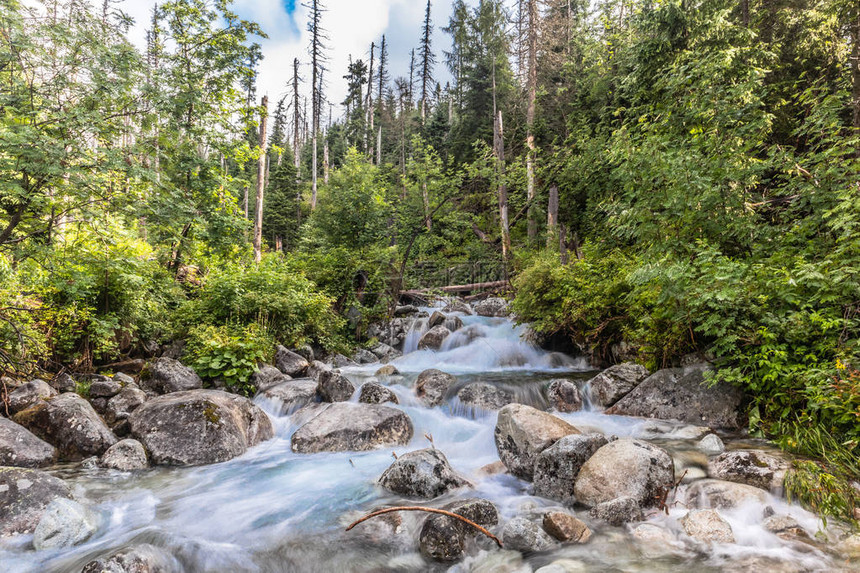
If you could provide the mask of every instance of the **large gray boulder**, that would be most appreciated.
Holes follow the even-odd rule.
[[[768,500],[768,491],[749,485],[713,479],[702,479],[691,483],[686,492],[686,506],[692,508],[732,509],[750,503],[765,504]]]
[[[124,439],[111,446],[102,456],[98,462],[101,467],[123,471],[131,471],[145,469],[150,466],[144,446],[139,441],[132,439]]]
[[[651,507],[657,505],[662,497],[674,484],[674,467],[672,457],[664,450],[652,444],[638,440],[628,439],[620,439],[609,443],[597,450],[581,468],[574,487],[574,494],[577,502],[590,507],[622,497],[632,496],[641,507]]]
[[[467,481],[455,472],[442,452],[434,448],[428,448],[407,453],[399,457],[381,476],[378,483],[384,488],[396,494],[409,497],[432,499],[444,494],[453,489],[468,485]]]
[[[148,397],[145,392],[135,385],[128,385],[117,394],[108,400],[105,411],[105,420],[112,425],[128,419],[132,412],[148,400]]]
[[[509,305],[505,299],[499,298],[489,298],[479,302],[474,305],[474,310],[477,315],[485,317],[506,317],[510,314]]]
[[[16,415],[15,420],[42,439],[53,445],[57,448],[62,459],[72,461],[77,461],[93,456],[99,456],[118,440],[117,438],[86,400],[76,394],[66,393],[32,407]]]
[[[18,534],[33,533],[45,510],[55,498],[71,498],[71,490],[63,481],[39,470],[7,467],[0,467],[0,538]]]
[[[147,544],[142,544],[123,549],[108,556],[91,561],[85,565],[81,573],[182,573],[184,569],[176,558],[157,547]]]
[[[129,419],[132,436],[141,442],[149,453],[154,465],[192,466],[222,462],[243,454],[247,449],[273,437],[274,433],[272,425],[267,415],[251,401],[243,397],[216,390],[194,390],[183,392],[178,392],[155,398],[136,409]]]
[[[451,331],[443,325],[437,325],[426,332],[420,339],[418,343],[418,349],[423,350],[427,349],[434,350],[439,350],[441,347],[444,341],[451,333]]]
[[[141,373],[139,383],[140,387],[146,391],[157,394],[163,394],[200,389],[203,385],[202,380],[194,370],[184,365],[177,360],[162,356],[146,366]]]
[[[311,379],[318,381],[324,373],[332,371],[332,369],[329,365],[317,360],[315,360],[308,366],[306,376]]]
[[[704,379],[704,374],[709,367],[700,364],[682,368],[661,370],[651,375],[605,412],[609,414],[680,420],[691,424],[706,425],[713,428],[738,429],[743,425],[743,419],[740,409],[743,396],[739,389],[721,380],[714,385]]]
[[[648,376],[648,370],[642,366],[634,363],[624,363],[612,366],[596,376],[589,381],[592,400],[595,405],[608,408],[626,395]]]
[[[550,536],[540,525],[522,517],[516,517],[505,524],[502,534],[502,540],[506,549],[510,549],[526,553],[542,551],[547,550],[558,544],[557,541]]]
[[[790,462],[783,457],[759,450],[736,450],[723,453],[709,461],[708,466],[709,477],[753,486],[778,493],[783,490],[786,473],[791,467]]]
[[[34,531],[33,546],[38,551],[70,547],[83,543],[93,535],[98,528],[98,518],[93,512],[74,500],[59,497],[52,500],[45,509]]]
[[[538,455],[534,468],[534,493],[539,496],[557,500],[569,506],[573,505],[575,501],[574,488],[576,480],[581,468],[596,451],[608,443],[606,437],[600,434],[576,434],[563,437]]]
[[[258,396],[267,400],[276,410],[278,415],[286,415],[291,414],[297,410],[317,400],[318,396],[318,382],[309,378],[301,379],[288,380],[268,388],[259,394]]]
[[[411,440],[414,430],[410,418],[401,410],[381,405],[338,402],[329,404],[322,404],[315,407],[311,418],[296,431],[292,438],[292,451],[300,453],[314,453],[326,451],[367,451],[381,446],[404,445]]]
[[[280,345],[276,349],[274,360],[274,366],[284,374],[295,378],[300,377],[305,375],[310,364],[307,359],[298,354],[291,351]]]
[[[434,407],[443,403],[449,388],[456,383],[456,378],[452,375],[436,369],[429,369],[420,373],[415,382],[415,391],[417,396],[429,407]]]
[[[381,404],[387,402],[398,404],[399,400],[394,392],[390,389],[376,382],[370,381],[361,386],[359,398],[359,403],[374,404]]]
[[[565,436],[580,433],[574,426],[550,414],[522,404],[509,404],[500,410],[494,434],[495,442],[501,460],[512,474],[526,480],[532,480],[535,464],[540,453]]]
[[[319,381],[318,392],[323,402],[344,402],[350,400],[356,389],[354,385],[346,377],[335,371],[328,371],[320,374]]]
[[[248,382],[252,385],[256,392],[260,392],[269,388],[287,381],[291,379],[291,377],[282,373],[278,368],[267,364],[262,364],[250,377]]]
[[[512,393],[491,384],[483,383],[472,383],[462,388],[457,394],[458,399],[465,406],[482,410],[498,410],[514,401],[514,397]]]
[[[14,414],[29,408],[58,395],[58,392],[46,382],[40,379],[34,379],[20,386],[8,393],[8,405],[10,414]]]
[[[562,379],[555,379],[550,382],[547,388],[547,397],[550,404],[556,411],[566,413],[578,411],[582,409],[583,403],[580,392],[576,384],[568,380]]]
[[[426,519],[422,527],[419,537],[420,552],[425,556],[436,561],[447,562],[455,561],[463,557],[467,540],[480,534],[475,528],[457,519],[441,515],[430,515]],[[449,503],[441,508],[461,516],[485,528],[489,528],[497,524],[499,517],[497,509],[491,502],[483,499],[467,499]]]
[[[57,459],[58,453],[54,447],[39,438],[22,426],[10,420],[0,417],[0,466],[7,466],[35,468],[51,464]]]

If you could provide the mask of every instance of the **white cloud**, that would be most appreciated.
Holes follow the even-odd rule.
[[[336,118],[340,113],[340,103],[346,95],[345,75],[349,58],[368,60],[371,42],[379,43],[383,34],[387,37],[391,77],[408,76],[410,49],[418,47],[426,3],[422,0],[323,0],[327,10],[323,16],[322,25],[328,36],[328,70],[325,74],[327,100],[336,104],[334,111]],[[282,0],[237,0],[232,8],[243,18],[259,23],[269,37],[260,41],[265,59],[261,62],[257,94],[269,96],[272,111],[277,100],[288,92],[294,58],[299,58],[302,65],[301,74],[305,81],[305,91],[309,93],[310,79],[309,34],[306,29],[307,9],[297,4],[296,13],[288,15]],[[449,39],[440,29],[447,24],[451,10],[451,0],[434,0],[431,13],[434,26],[433,48],[437,55],[436,76],[443,84],[450,79],[443,63],[443,50],[449,49]],[[119,6],[136,20],[130,35],[132,40],[139,47],[145,46],[145,34],[155,0],[127,0]]]

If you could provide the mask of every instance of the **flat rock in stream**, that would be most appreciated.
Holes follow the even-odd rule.
[[[686,506],[692,508],[731,509],[749,503],[765,504],[768,499],[768,491],[749,485],[713,479],[702,479],[691,483],[686,492]]]
[[[442,452],[434,448],[428,448],[403,454],[383,473],[378,482],[382,487],[392,492],[403,496],[427,499],[432,499],[444,494],[453,489],[469,485],[467,481],[455,472]]]
[[[194,390],[173,393],[153,399],[136,409],[129,419],[132,435],[146,447],[153,465],[192,466],[223,462],[245,453],[247,449],[273,437],[274,431],[268,416],[251,401],[243,397],[216,390]]]
[[[672,457],[663,449],[644,441],[629,439],[620,439],[602,446],[582,466],[576,479],[574,494],[577,502],[590,507],[622,497],[632,497],[642,507],[651,507],[657,504],[663,493],[674,486],[674,467]]]
[[[71,499],[71,490],[65,482],[42,471],[32,469],[0,467],[0,538],[18,534],[32,533],[51,501],[57,498]]]
[[[686,534],[695,540],[707,543],[734,543],[735,539],[731,526],[715,511],[711,509],[704,509],[700,510],[692,510],[679,520]]]
[[[38,551],[71,547],[82,543],[93,535],[98,528],[98,518],[92,511],[74,500],[59,497],[52,500],[45,509],[34,531],[33,546]]]
[[[457,380],[453,375],[443,372],[437,369],[429,369],[420,373],[415,382],[415,394],[429,407],[434,407],[443,403],[448,390]]]
[[[691,424],[704,425],[714,428],[739,429],[744,421],[740,410],[743,395],[740,389],[721,380],[713,384],[705,379],[704,374],[711,368],[703,363],[682,368],[666,369],[653,373],[605,412],[609,414],[680,420]]]
[[[775,492],[782,492],[786,473],[791,468],[791,463],[783,457],[760,450],[735,450],[722,453],[708,462],[708,474],[714,478],[753,486]]]
[[[514,401],[514,397],[512,393],[508,391],[487,383],[473,383],[464,387],[458,392],[457,396],[461,403],[466,406],[483,410],[498,410]]]
[[[404,445],[410,441],[414,432],[412,423],[408,415],[397,409],[382,405],[339,402],[328,404],[320,404],[307,413],[310,417],[295,433],[292,438],[292,451],[300,453],[314,453],[326,451],[367,451],[381,446]]]
[[[7,466],[35,468],[50,464],[56,460],[58,453],[54,447],[36,436],[24,427],[10,420],[0,417],[0,466]]]
[[[533,477],[535,464],[539,454],[565,436],[580,433],[578,429],[558,417],[526,405],[518,404],[509,404],[499,411],[496,427],[494,433],[495,443],[501,460],[512,474],[523,479],[531,481]]]
[[[258,395],[269,401],[277,411],[278,415],[285,415],[290,414],[302,407],[314,402],[319,398],[317,393],[318,385],[317,381],[308,378],[302,379],[288,380],[266,389]]]
[[[32,407],[15,415],[15,421],[26,427],[36,435],[57,448],[62,460],[77,461],[93,456],[99,456],[117,441],[116,437],[88,402],[77,394],[66,393]]]
[[[176,558],[159,548],[148,544],[142,544],[122,549],[110,555],[91,561],[85,565],[81,573],[180,573],[184,570]]]

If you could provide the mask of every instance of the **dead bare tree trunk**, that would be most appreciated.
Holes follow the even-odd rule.
[[[505,159],[502,110],[499,110],[494,125],[494,147],[497,160],[498,198],[503,260],[507,263],[510,254],[511,244],[509,227],[508,204],[508,195],[507,186],[505,180]]]
[[[558,229],[559,190],[557,185],[552,185],[549,190],[549,195],[547,215],[547,236],[546,240],[547,248],[552,248],[553,244],[559,236]]]
[[[299,60],[295,58],[293,64],[294,68],[293,87],[294,127],[293,131],[294,159],[294,163],[296,170],[296,178],[297,184],[300,180],[300,154],[301,144],[300,137],[301,117],[299,103]]]
[[[263,96],[261,104],[260,115],[260,130],[259,135],[260,157],[258,161],[258,171],[256,195],[254,235],[253,245],[255,262],[261,262],[262,254],[262,234],[264,194],[266,174],[267,152],[267,127],[268,105],[268,96]]]
[[[852,12],[852,16],[850,28],[850,33],[852,45],[852,49],[850,59],[850,67],[853,81],[852,88],[853,126],[856,130],[860,130],[860,7],[855,7]],[[856,152],[860,157],[860,148]]]
[[[527,123],[527,197],[530,204],[528,209],[527,226],[528,240],[531,245],[535,242],[537,234],[536,211],[533,200],[536,192],[535,177],[535,157],[536,153],[534,131],[537,83],[537,0],[527,0],[528,26],[528,86]]]

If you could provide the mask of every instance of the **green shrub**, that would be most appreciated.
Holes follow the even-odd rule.
[[[280,343],[292,348],[314,341],[328,348],[340,346],[343,321],[333,310],[333,299],[320,292],[314,283],[307,278],[297,265],[277,254],[265,256],[260,264],[228,263],[213,269],[203,279],[203,284],[185,309],[184,319],[188,328],[198,325],[228,325],[241,328],[255,323],[265,326],[270,335]]]
[[[274,352],[274,342],[265,329],[253,323],[243,328],[235,327],[203,325],[193,328],[189,333],[185,355],[189,365],[206,381],[222,380],[229,389],[244,395],[252,396],[255,390],[249,383],[250,376],[257,370],[260,363],[270,361]]]
[[[559,264],[557,254],[545,253],[523,261],[525,267],[512,282],[517,294],[513,302],[513,310],[522,321],[529,322],[536,331],[544,335],[567,334],[578,347],[590,353],[606,355],[611,344],[622,341],[633,321],[628,304],[628,298],[631,291],[628,275],[635,261],[618,250],[603,254],[587,246],[584,258],[563,266]]]

